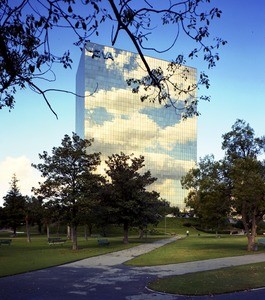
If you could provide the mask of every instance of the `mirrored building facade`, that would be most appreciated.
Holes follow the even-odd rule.
[[[122,152],[126,154],[134,153],[135,156],[144,155],[145,159],[145,168],[150,170],[152,175],[157,177],[157,181],[150,188],[159,192],[162,198],[170,202],[172,206],[177,206],[181,209],[185,208],[184,199],[187,193],[181,186],[180,180],[183,175],[194,166],[197,158],[197,118],[193,117],[183,120],[176,113],[174,109],[165,107],[157,103],[141,102],[138,94],[133,93],[126,83],[126,79],[133,78],[141,78],[147,74],[138,54],[92,43],[88,43],[81,57],[76,79],[76,93],[85,97],[76,97],[76,131],[81,137],[89,139],[94,138],[93,146],[88,151],[101,152],[102,163],[101,167],[102,173],[105,167],[104,162],[108,156],[114,154]],[[174,78],[186,85],[196,84],[196,69],[188,68],[188,76],[185,82],[181,76]],[[161,67],[163,71],[167,69],[168,62],[163,60],[147,57],[150,68]],[[183,95],[181,101],[186,101]]]

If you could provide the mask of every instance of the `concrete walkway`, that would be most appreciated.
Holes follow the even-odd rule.
[[[123,265],[124,262],[144,253],[151,251],[168,243],[175,241],[178,237],[174,237],[166,240],[161,240],[151,244],[143,244],[133,248],[99,256],[71,263],[65,265],[8,277],[0,278],[0,299],[7,300],[11,299],[32,300],[69,299],[110,300],[152,300],[193,299],[200,300],[204,299],[233,300],[265,299],[265,290],[261,289],[251,291],[214,296],[192,297],[172,295],[154,292],[147,289],[146,286],[149,282],[162,277],[221,268],[265,261],[265,254],[247,255],[229,258],[214,259],[202,261],[149,267],[132,267]]]
[[[179,236],[175,236],[171,238],[159,240],[152,243],[145,243],[135,247],[99,256],[89,258],[79,261],[73,263],[69,263],[68,266],[72,267],[76,267],[99,266],[112,266],[116,265],[121,264],[134,258],[143,254],[147,253],[160,247],[173,242],[182,237]]]

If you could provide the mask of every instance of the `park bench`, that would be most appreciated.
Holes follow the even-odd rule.
[[[265,246],[265,238],[261,238],[259,239],[258,240],[258,244],[262,244],[261,245]]]
[[[0,239],[0,245],[9,245],[10,246],[11,245],[12,239]]]
[[[50,245],[54,244],[52,245],[57,244],[62,244],[66,242],[66,239],[63,239],[59,237],[55,237],[51,238],[48,238],[48,244]]]
[[[111,243],[107,240],[109,239],[98,239],[98,245],[101,246],[108,245]]]

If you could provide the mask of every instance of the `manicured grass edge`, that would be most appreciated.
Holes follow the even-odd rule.
[[[148,284],[147,288],[152,291],[167,294],[191,296],[205,296],[240,292],[248,290],[261,289],[265,289],[265,262],[263,263],[258,263],[241,266],[222,268],[217,270],[205,271],[161,278],[154,281]]]
[[[62,266],[66,264],[71,263],[85,259],[119,251],[128,249],[146,243],[151,243],[157,240],[164,239],[164,237],[154,236],[142,240],[135,237],[130,237],[130,244],[124,244],[121,237],[112,237],[108,238],[111,244],[108,246],[99,246],[96,239],[92,238],[79,240],[79,250],[75,251],[72,250],[72,244],[70,240],[65,242],[64,244],[52,245],[48,245],[46,237],[41,236],[37,238],[32,239],[32,243],[27,243],[25,238],[13,238],[10,246],[6,245],[0,247],[0,278],[10,276],[36,271],[53,267]]]

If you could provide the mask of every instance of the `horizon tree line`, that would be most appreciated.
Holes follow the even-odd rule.
[[[123,153],[110,155],[105,162],[107,167],[105,176],[96,172],[100,162],[100,153],[87,154],[89,148],[94,140],[81,139],[77,134],[73,133],[72,137],[65,135],[59,147],[54,147],[50,156],[46,150],[39,156],[41,163],[31,165],[40,171],[44,181],[40,183],[38,188],[32,188],[35,197],[25,197],[21,195],[17,184],[18,180],[15,175],[12,177],[10,190],[4,198],[4,208],[0,209],[2,224],[9,224],[13,229],[13,235],[22,221],[26,224],[28,240],[30,243],[30,224],[41,218],[45,224],[49,234],[49,227],[55,220],[66,223],[71,229],[71,237],[73,244],[73,250],[77,250],[77,229],[80,224],[85,225],[91,233],[93,224],[103,228],[110,224],[118,224],[122,226],[124,231],[123,243],[128,243],[128,232],[131,227],[137,227],[143,230],[149,224],[157,224],[161,216],[161,210],[165,210],[165,200],[160,200],[160,194],[155,191],[151,191],[147,188],[157,179],[152,177],[150,171],[141,172],[144,165],[144,156],[135,157],[134,154],[127,155]],[[32,217],[41,211],[43,215],[36,217]],[[38,228],[41,229],[41,223]]]
[[[54,221],[63,222],[71,227],[73,249],[77,249],[77,228],[80,224],[85,225],[90,233],[95,225],[103,229],[109,224],[117,224],[122,226],[124,231],[123,243],[128,243],[128,232],[130,227],[137,227],[142,230],[149,224],[156,224],[169,207],[169,203],[160,198],[159,193],[146,189],[157,179],[152,177],[150,171],[140,172],[144,165],[144,156],[135,157],[133,154],[127,155],[122,152],[108,157],[106,161],[106,177],[95,172],[100,162],[100,153],[86,154],[86,148],[92,145],[93,140],[83,140],[75,134],[71,138],[66,134],[60,147],[54,147],[51,156],[45,151],[39,155],[44,162],[33,166],[41,172],[45,180],[38,189],[33,189],[36,197],[24,197],[20,194],[17,184],[18,180],[13,175],[10,190],[4,198],[5,202],[4,208],[0,208],[0,219],[6,221],[13,229],[15,234],[22,215],[26,224],[28,241],[30,241],[30,235],[28,231],[30,222],[35,222],[41,230],[40,218],[45,223],[48,233],[49,227]],[[187,208],[192,210],[198,220],[202,228],[213,228],[217,232],[226,226],[228,218],[235,217],[241,221],[248,241],[248,251],[254,250],[258,224],[265,218],[265,160],[259,159],[265,150],[265,137],[256,137],[253,128],[243,120],[237,119],[231,131],[223,135],[222,147],[225,151],[225,158],[215,162],[214,155],[207,155],[198,162],[197,166],[189,171],[181,180],[182,186],[190,192],[185,200]],[[8,215],[8,219],[3,218],[4,212]]]

